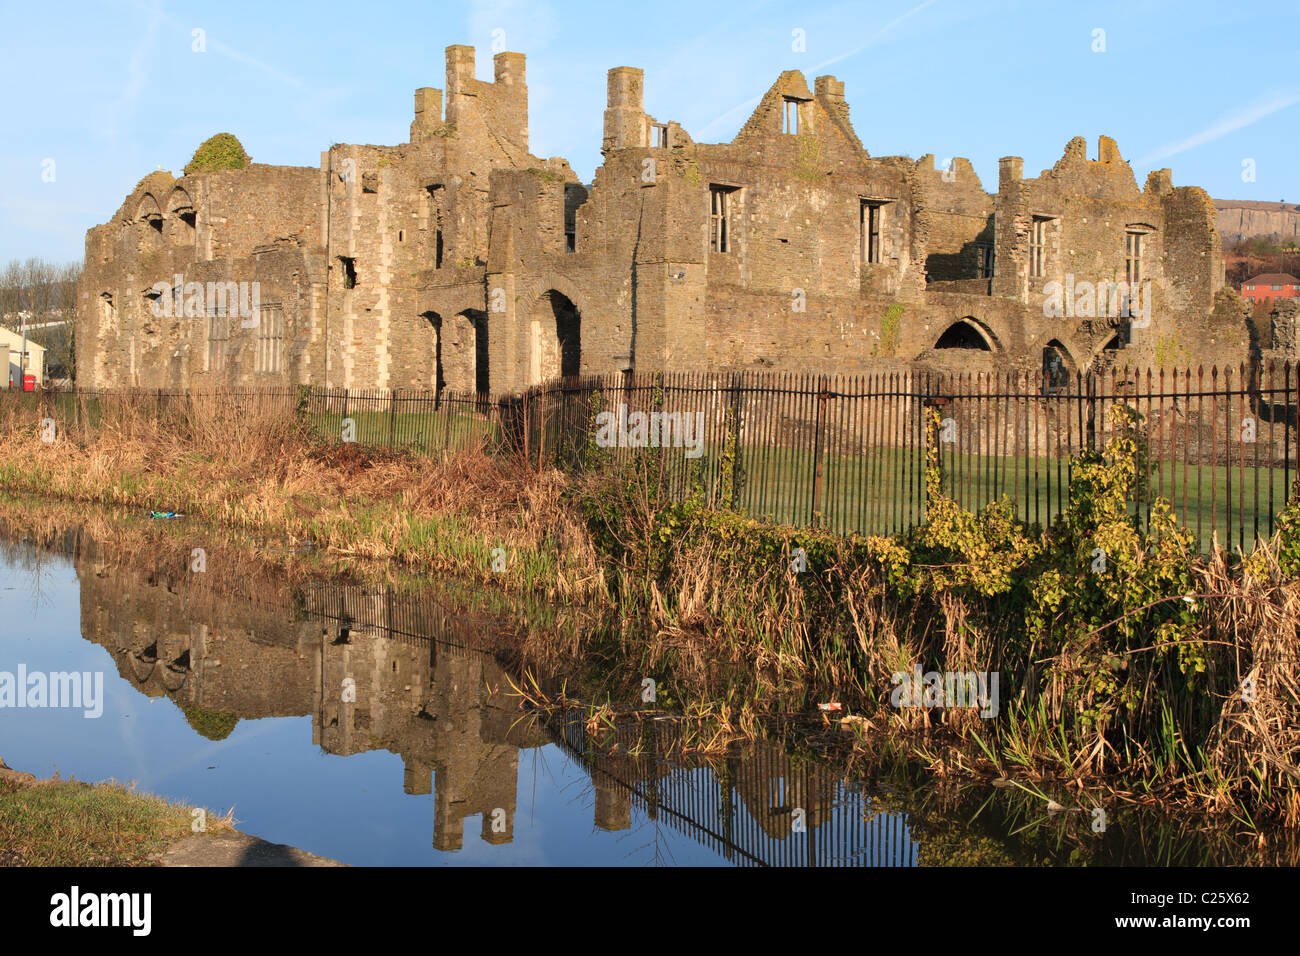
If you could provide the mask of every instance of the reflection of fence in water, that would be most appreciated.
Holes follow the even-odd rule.
[[[736,865],[812,866],[916,866],[919,852],[905,815],[871,811],[869,798],[859,788],[846,785],[840,778],[808,762],[795,762],[777,746],[761,742],[737,755],[694,766],[675,765],[655,756],[670,750],[675,732],[667,721],[622,726],[596,742],[587,734],[584,714],[571,710],[557,727],[565,747],[585,764],[595,783],[597,824],[611,831],[630,827],[632,807],[703,844]],[[796,809],[804,810],[802,833],[796,831]],[[645,756],[627,756],[628,749],[642,746]],[[615,742],[622,755],[609,755]]]
[[[302,610],[310,616],[333,623],[336,635],[343,630],[371,633],[404,643],[426,645],[431,643],[444,652],[486,654],[501,627],[500,623],[452,610],[435,597],[412,593],[398,593],[388,586],[330,585],[308,585],[299,589]]]

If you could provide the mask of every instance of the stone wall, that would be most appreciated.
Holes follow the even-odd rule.
[[[174,179],[164,172],[146,176],[110,223],[90,230],[78,308],[78,364],[83,385],[193,386],[211,382],[307,382],[344,387],[516,392],[554,376],[635,370],[776,369],[861,373],[880,363],[918,361],[941,368],[1034,370],[1057,355],[1073,371],[1123,361],[1242,361],[1252,347],[1234,303],[1225,297],[1214,206],[1201,189],[1174,186],[1168,170],[1153,174],[1141,190],[1113,140],[1100,136],[1095,159],[1076,137],[1053,168],[1027,180],[1018,157],[1002,159],[996,195],[986,192],[968,161],[870,155],[853,128],[842,82],[782,72],[731,143],[697,144],[678,123],[645,114],[643,71],[617,66],[608,74],[602,162],[591,184],[581,184],[565,160],[530,155],[524,57],[497,53],[492,83],[474,78],[474,49],[456,45],[446,50],[446,87],[417,89],[408,144],[335,146],[321,154],[320,169],[259,166]],[[150,285],[178,273],[201,282],[259,282],[275,342],[258,322],[215,337],[210,315],[159,318],[151,313]],[[1133,323],[1092,305],[1052,310],[1051,288],[1124,281],[1132,269],[1133,235],[1139,236],[1141,280],[1151,282],[1152,322]]]

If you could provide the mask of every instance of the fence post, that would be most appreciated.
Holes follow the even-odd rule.
[[[450,454],[451,419],[454,406],[453,402],[444,403],[442,411],[445,416],[443,453],[444,461]],[[440,401],[441,391],[435,393],[439,396],[437,400]]]
[[[738,373],[733,373],[731,377],[730,398],[730,414],[724,441],[730,446],[731,456],[728,507],[734,510],[737,501],[741,476],[741,446],[740,437],[741,425],[740,421]]]
[[[829,396],[826,386],[826,376],[819,376],[818,385],[814,439],[814,458],[813,483],[811,500],[810,527],[816,527],[816,516],[821,504],[823,477],[823,428],[826,417],[826,402]]]
[[[390,389],[390,409],[388,439],[388,447],[391,451],[394,447],[395,431],[395,420],[397,396],[397,389]]]
[[[538,456],[537,463],[538,471],[542,471],[545,452],[547,426],[550,401],[548,394],[541,402],[541,413],[539,417],[538,446]],[[541,398],[543,386],[538,386],[539,397]],[[560,397],[563,398],[563,392]]]
[[[1094,451],[1096,446],[1097,391],[1096,386],[1095,371],[1090,368],[1086,375],[1086,387],[1088,411],[1086,422],[1086,447],[1089,452]]]

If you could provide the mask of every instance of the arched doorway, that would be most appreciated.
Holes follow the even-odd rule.
[[[474,309],[465,309],[439,324],[437,350],[439,388],[460,395],[468,395],[489,391],[486,312]]]
[[[549,290],[539,298],[532,311],[530,326],[530,384],[534,385],[555,378],[571,378],[581,373],[580,313],[568,298],[555,290]]]
[[[472,367],[472,376],[468,378],[467,386],[480,395],[490,393],[489,349],[487,313],[481,310],[467,309],[458,314],[458,318],[468,324],[473,344]]]
[[[163,217],[161,209],[157,200],[152,194],[146,193],[142,198],[137,210],[137,221],[144,224],[146,228],[142,231],[140,239],[140,248],[142,252],[153,250],[162,246],[163,224]]]
[[[1066,348],[1059,340],[1053,339],[1042,349],[1042,371],[1044,392],[1057,392],[1067,389],[1076,367]]]
[[[993,352],[992,345],[983,330],[976,324],[968,319],[962,319],[949,326],[942,334],[934,345],[935,350],[956,349]]]
[[[171,245],[192,246],[195,240],[196,224],[196,213],[191,198],[183,188],[176,187],[169,198],[167,220],[165,224],[165,236]]]
[[[410,378],[415,386],[432,389],[440,394],[445,384],[442,363],[442,331],[443,321],[440,315],[432,310],[421,313],[415,353]]]

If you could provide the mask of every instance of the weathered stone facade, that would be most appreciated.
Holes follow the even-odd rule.
[[[936,169],[934,158],[871,157],[853,129],[841,81],[783,72],[731,143],[698,145],[678,123],[659,121],[643,112],[643,71],[625,66],[609,70],[602,163],[590,185],[581,184],[565,160],[530,155],[524,56],[498,53],[493,83],[475,79],[472,47],[448,47],[445,90],[417,89],[409,142],[398,146],[336,145],[321,155],[320,169],[252,165],[240,170],[145,177],[110,223],[90,229],[79,295],[77,365],[84,386],[318,383],[333,386],[515,392],[554,376],[621,371],[773,369],[857,373],[910,361],[940,367],[1088,368],[1095,363],[1168,364],[1245,361],[1250,351],[1243,304],[1225,285],[1214,206],[1203,189],[1173,186],[1168,169],[1153,173],[1141,189],[1112,139],[1102,136],[1094,159],[1077,137],[1052,169],[1027,180],[1019,157],[1002,159],[997,193],[987,193],[966,159]],[[1106,314],[1106,285],[1131,280],[1151,283],[1149,323]],[[219,304],[185,290],[258,282],[255,315],[223,316]],[[159,283],[181,286],[182,316],[157,316]],[[1050,306],[1053,284],[1066,291],[1064,311]],[[1096,301],[1072,294],[1101,283]]]

